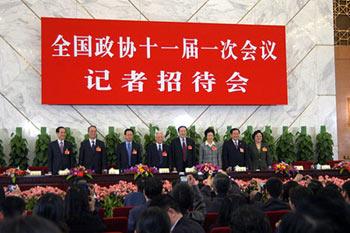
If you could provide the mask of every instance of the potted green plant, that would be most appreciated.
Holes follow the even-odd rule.
[[[28,165],[28,158],[27,156],[29,151],[28,147],[28,143],[26,139],[22,137],[22,128],[17,126],[16,131],[16,132],[11,134],[12,139],[10,141],[10,145],[11,149],[9,157],[10,157],[9,162],[9,166],[14,167],[18,167],[23,170],[27,169]]]
[[[288,127],[286,126],[283,127],[283,132],[279,139],[277,140],[276,147],[276,153],[279,160],[279,161],[283,161],[287,163],[290,163],[296,161],[296,157],[294,139],[294,135],[290,132],[288,131]]]
[[[263,133],[264,137],[263,138],[263,143],[264,143],[268,144],[270,156],[272,157],[273,162],[277,162],[278,160],[277,156],[276,155],[276,144],[275,139],[272,134],[272,130],[271,126],[265,126],[265,129]]]
[[[247,129],[241,134],[243,135],[242,140],[243,141],[248,145],[249,144],[254,144],[254,139],[252,137],[253,132],[253,128],[252,126],[248,126]]]
[[[296,145],[297,159],[301,161],[313,161],[314,157],[313,143],[312,140],[311,136],[307,134],[307,131],[306,126],[302,126],[301,129],[301,131],[297,133],[295,143]]]
[[[320,129],[320,133],[316,136],[316,160],[318,164],[326,164],[328,160],[333,160],[333,146],[334,144],[332,139],[332,135],[326,131],[326,126],[322,125]]]
[[[66,141],[71,143],[72,145],[72,155],[76,160],[78,152],[77,148],[77,144],[75,138],[72,133],[71,129],[68,127],[66,127],[66,137],[65,139]]]
[[[201,135],[196,132],[196,129],[194,125],[193,125],[189,127],[187,132],[187,136],[192,139],[195,143],[195,155],[198,157],[199,153],[199,148],[202,141]],[[197,159],[198,162],[198,158]]]
[[[114,127],[109,127],[108,129],[108,133],[105,137],[106,149],[106,153],[108,164],[111,166],[113,166],[117,164],[117,158],[115,152],[116,146],[121,143],[120,136],[120,134],[116,133]]]
[[[1,140],[0,140],[0,167],[6,167],[7,163],[6,165],[5,156],[3,145],[3,141]]]
[[[48,144],[50,143],[51,139],[51,138],[47,133],[47,128],[45,127],[41,127],[41,133],[39,134],[35,144],[35,156],[33,162],[33,166],[47,166],[48,164]]]
[[[176,127],[174,126],[168,126],[168,129],[167,127],[165,138],[166,136],[166,144],[170,145],[173,139],[176,139],[174,138],[178,137],[178,133]]]
[[[231,133],[230,132],[233,127],[231,126],[227,126],[227,129],[223,137],[223,140],[226,141],[230,139],[231,139]]]

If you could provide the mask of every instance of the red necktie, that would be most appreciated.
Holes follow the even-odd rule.
[[[182,149],[183,157],[183,161],[186,161],[186,154],[187,150],[186,145],[184,139],[182,139]]]

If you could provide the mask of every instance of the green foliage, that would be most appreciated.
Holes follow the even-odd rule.
[[[166,136],[165,134],[166,140],[166,144],[170,145],[173,139],[176,139],[174,138],[178,137],[178,133],[176,127],[174,126],[169,126],[166,131]]]
[[[263,143],[264,143],[268,144],[270,155],[272,158],[273,162],[279,161],[276,155],[276,144],[275,139],[272,134],[272,131],[271,126],[266,126],[264,131],[263,134],[264,135],[263,139]]]
[[[105,200],[101,201],[101,207],[105,209],[105,216],[108,217],[113,217],[113,209],[119,207],[123,206],[123,200],[121,197],[114,194],[112,194],[103,199]]]
[[[247,145],[250,144],[254,144],[254,141],[252,137],[253,132],[253,128],[252,126],[248,126],[246,130],[242,133],[243,135],[242,141],[244,141]]]
[[[112,166],[117,164],[117,160],[116,156],[115,151],[116,146],[121,143],[120,136],[121,135],[115,132],[114,127],[109,127],[108,133],[105,137],[106,147],[106,152],[108,164]]]
[[[208,127],[208,130],[210,128],[214,130],[215,134],[214,139],[215,142],[219,142],[221,138],[218,132],[218,130],[215,131],[214,127],[213,126],[209,126],[211,127]],[[205,142],[207,139],[205,136],[205,134],[202,141]]]
[[[66,141],[71,143],[72,145],[72,155],[76,160],[78,152],[77,148],[77,144],[75,138],[72,133],[71,129],[69,127],[65,128],[66,130],[66,137],[65,139]]]
[[[133,140],[137,143],[141,145],[141,139],[142,137],[139,131],[138,132],[134,126],[133,126],[129,128],[132,129],[134,131],[134,135]]]
[[[20,128],[16,128],[16,134],[12,133],[11,136],[12,138],[10,142],[11,151],[10,152],[9,166],[14,167],[18,167],[23,170],[27,169],[28,165],[28,158],[27,156],[29,151],[28,146],[27,140],[26,139],[22,137],[22,128],[18,127]]]
[[[35,156],[33,162],[33,166],[47,166],[48,164],[48,144],[50,143],[51,139],[51,138],[47,133],[46,131],[46,127],[41,127],[41,133],[39,134],[35,144]]]
[[[199,148],[202,141],[201,135],[196,132],[196,129],[194,125],[193,125],[189,127],[187,131],[187,136],[193,140],[194,140],[195,144],[195,155],[198,156],[199,154]]]
[[[6,167],[5,155],[4,151],[3,144],[2,140],[0,140],[0,167]]]
[[[290,163],[296,161],[296,157],[294,140],[294,136],[292,133],[288,132],[288,127],[284,126],[283,128],[283,132],[279,139],[277,140],[276,149],[276,153],[279,160],[279,161],[283,161],[287,163]]]
[[[313,143],[312,140],[311,136],[307,134],[307,131],[305,126],[302,126],[301,128],[301,132],[298,132],[297,135],[295,142],[296,145],[297,159],[303,161],[313,161],[314,157]]]
[[[227,126],[227,129],[224,136],[223,135],[223,140],[226,141],[230,139],[231,139],[231,135],[230,132],[233,127],[231,126]]]
[[[316,137],[316,157],[317,163],[322,164],[326,164],[327,161],[332,160],[333,160],[333,142],[331,134],[328,133],[325,126],[321,126],[321,130],[319,134]]]

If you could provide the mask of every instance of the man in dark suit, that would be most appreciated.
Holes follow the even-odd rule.
[[[152,199],[150,206],[156,206],[166,211],[168,215],[170,220],[171,226],[170,232],[173,233],[203,233],[205,232],[203,228],[200,224],[189,218],[184,216],[181,212],[179,205],[175,200],[175,199],[168,194],[166,195],[162,195],[156,198]]]
[[[171,153],[170,146],[165,144],[164,143],[164,136],[163,132],[159,131],[157,131],[155,135],[155,138],[156,142],[148,145],[146,151],[146,163],[148,166],[160,168],[170,168],[171,160]]]
[[[117,158],[118,168],[122,170],[127,169],[138,164],[142,163],[142,150],[141,145],[133,141],[134,131],[131,129],[125,129],[124,134],[125,142],[124,142],[120,144],[116,147],[116,154]]]
[[[107,162],[105,145],[103,141],[97,139],[97,130],[96,126],[90,126],[88,129],[88,134],[89,138],[85,140],[81,143],[79,154],[79,164],[85,167],[85,168],[93,170],[94,172],[98,174],[102,174],[102,171],[106,172],[107,168]]]
[[[61,126],[56,129],[56,132],[58,140],[52,141],[48,146],[48,168],[50,173],[54,175],[57,175],[59,170],[61,170],[70,169],[76,165],[76,160],[74,156],[73,155],[73,147],[71,143],[67,141],[65,141],[66,133],[65,128]]]
[[[246,150],[246,145],[243,141],[239,140],[240,136],[240,131],[238,128],[234,128],[230,130],[231,137],[232,138],[224,142],[222,152],[222,165],[224,170],[231,171],[235,166],[246,167],[250,167],[249,161]]]
[[[191,167],[197,164],[197,159],[195,153],[195,142],[190,138],[186,137],[187,135],[187,128],[184,126],[179,126],[178,131],[179,137],[174,139],[171,143],[171,152],[173,157],[172,159],[173,163],[173,167],[179,172],[184,172],[186,167]]]

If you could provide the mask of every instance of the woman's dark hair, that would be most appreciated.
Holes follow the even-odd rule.
[[[84,188],[80,185],[74,185],[69,188],[66,194],[65,201],[65,206],[66,218],[69,219],[73,219],[80,218],[81,215],[90,211],[89,206],[89,193],[88,189]]]
[[[31,216],[25,217],[21,216],[19,217],[7,219],[6,220],[1,222],[0,228],[0,232],[3,233],[62,233],[55,224],[54,224],[50,221],[45,219],[38,216]]]
[[[215,132],[213,128],[209,127],[209,128],[205,130],[204,135],[205,133],[205,138],[207,138],[207,135],[210,133],[214,134],[212,135],[215,136]]]
[[[68,228],[65,222],[65,218],[64,203],[63,199],[59,196],[55,194],[51,193],[47,193],[40,197],[33,210],[33,214],[44,218],[50,220],[58,226],[62,231],[63,232],[68,232]]]
[[[164,209],[163,210],[157,207],[150,207],[143,212],[138,220],[136,228],[136,232],[139,233],[170,233],[170,221],[168,216]]]
[[[233,212],[239,208],[241,206],[248,204],[248,202],[247,198],[240,194],[232,194],[226,197],[225,197],[221,204],[218,217],[217,222],[219,226],[228,226],[230,222]]]
[[[173,189],[171,193],[172,196],[179,205],[181,212],[181,213],[185,215],[187,211],[193,207],[194,195],[193,189],[186,183],[178,183]]]
[[[282,199],[283,201],[288,202],[289,200],[289,193],[291,189],[298,186],[299,184],[295,181],[288,181],[287,183],[283,184],[282,189]]]
[[[317,180],[310,180],[312,181],[308,184],[307,188],[313,193],[311,194],[316,194],[320,192],[323,188],[323,186],[321,182]]]
[[[264,137],[263,133],[259,130],[256,130],[252,135],[252,139],[255,140],[255,136],[260,133],[262,136],[263,139]]]
[[[230,226],[234,233],[270,233],[271,231],[271,227],[269,221],[266,216],[263,212],[252,205],[243,205],[233,212],[232,217],[230,222]]]

